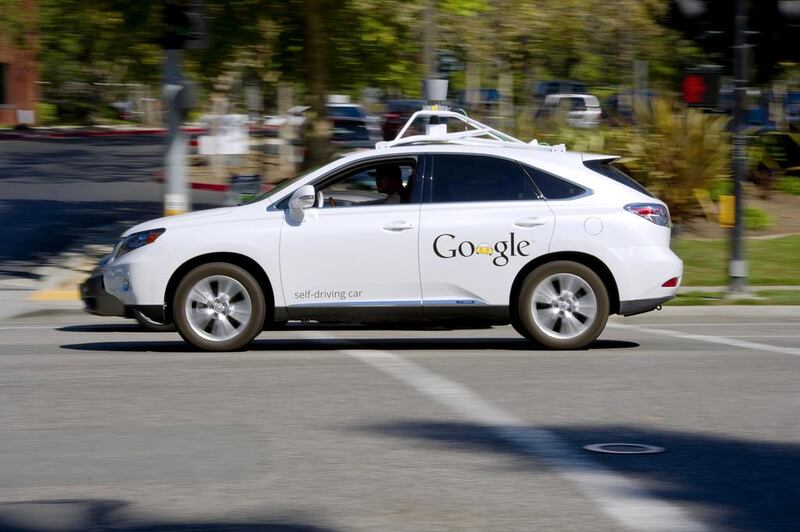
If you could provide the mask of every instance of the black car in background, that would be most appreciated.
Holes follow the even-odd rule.
[[[406,99],[394,99],[386,101],[386,110],[383,117],[383,122],[382,131],[384,140],[393,140],[399,131],[408,120],[413,113],[422,109],[425,104],[424,100]]]

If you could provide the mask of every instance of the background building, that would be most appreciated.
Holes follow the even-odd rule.
[[[19,17],[15,20],[16,24],[5,31],[0,31],[0,125],[32,124],[36,121],[35,111],[37,100],[37,75],[35,45],[35,33],[32,25],[34,5],[34,0],[22,0],[20,4],[22,9]]]

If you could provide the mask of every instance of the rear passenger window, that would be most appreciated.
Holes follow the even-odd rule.
[[[514,161],[485,156],[461,155],[442,155],[433,156],[432,183],[432,201],[436,203],[535,200],[538,196],[528,177]]]
[[[533,167],[527,165],[523,165],[525,170],[531,178],[546,199],[567,199],[582,195],[587,190],[575,184]]]

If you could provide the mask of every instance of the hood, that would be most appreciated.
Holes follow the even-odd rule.
[[[150,220],[139,224],[130,228],[122,234],[123,238],[135,233],[142,231],[159,228],[166,228],[166,229],[201,223],[205,220],[221,216],[228,214],[238,207],[224,207],[219,208],[204,210]]]

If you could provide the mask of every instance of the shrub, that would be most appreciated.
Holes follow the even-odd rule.
[[[57,106],[51,103],[41,102],[36,104],[36,119],[38,124],[47,126],[56,123],[58,120]]]
[[[796,195],[800,195],[800,176],[787,175],[779,178],[777,182],[776,188],[780,191],[787,194]]]
[[[750,207],[745,207],[743,215],[745,228],[749,231],[756,231],[768,229],[773,225],[774,221],[772,216],[758,208]]]

